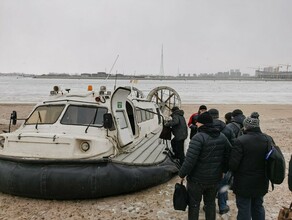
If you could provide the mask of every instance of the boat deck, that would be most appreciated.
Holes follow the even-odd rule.
[[[151,136],[146,137],[139,143],[138,143],[134,149],[130,149],[122,154],[114,158],[112,161],[117,162],[123,163],[144,164],[144,165],[163,162],[162,161],[167,157],[167,149],[170,145],[170,141],[160,139],[158,134],[151,133]]]

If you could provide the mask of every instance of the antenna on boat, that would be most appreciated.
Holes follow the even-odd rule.
[[[117,72],[116,70],[115,81],[114,86],[114,90],[116,90],[116,86],[117,76]]]
[[[119,56],[118,54],[110,70],[106,79],[107,80],[111,74],[111,72],[117,61],[119,57]]]

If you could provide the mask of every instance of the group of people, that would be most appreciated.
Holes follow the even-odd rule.
[[[227,190],[226,186],[231,179],[233,183],[232,187],[236,200],[236,205],[238,210],[237,217],[238,220],[245,220],[249,219],[258,220],[265,220],[265,210],[263,204],[263,199],[269,188],[269,181],[266,176],[265,169],[265,157],[268,149],[267,142],[267,138],[273,139],[261,131],[260,126],[259,114],[255,112],[246,117],[240,109],[236,109],[233,111],[225,114],[225,122],[219,120],[219,111],[216,109],[209,109],[204,105],[200,105],[198,112],[192,114],[187,124],[184,115],[184,111],[176,107],[172,107],[172,120],[168,121],[165,126],[171,127],[174,137],[171,141],[172,148],[175,156],[179,161],[181,166],[178,174],[182,181],[187,178],[188,206],[188,219],[198,219],[201,200],[204,201],[205,220],[216,220],[216,195],[218,199],[219,213],[224,214],[229,211]],[[190,140],[186,155],[184,153],[184,142],[188,135],[188,127],[190,130]]]

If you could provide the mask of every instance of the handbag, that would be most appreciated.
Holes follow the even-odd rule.
[[[278,219],[279,220],[292,220],[292,201],[289,208],[285,207],[282,207],[279,212]]]
[[[181,183],[177,183],[175,184],[175,188],[173,196],[173,205],[175,210],[178,210],[185,211],[188,204],[188,196],[186,188],[184,184],[182,179]]]
[[[167,140],[171,140],[171,134],[172,136],[171,129],[170,127],[167,127],[163,125],[163,128],[161,133],[159,137],[159,138]]]

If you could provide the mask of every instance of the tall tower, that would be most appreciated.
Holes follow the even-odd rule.
[[[160,71],[159,75],[164,76],[164,71],[163,58],[163,46],[162,44],[161,54],[161,58]]]

